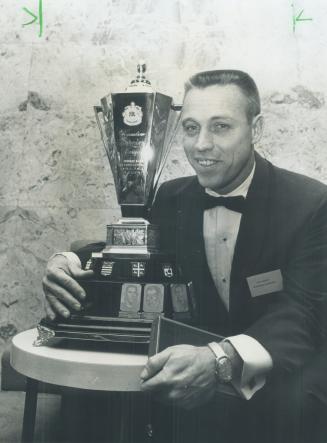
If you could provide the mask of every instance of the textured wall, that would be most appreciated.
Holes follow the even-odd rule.
[[[265,135],[258,149],[277,164],[310,175],[327,182],[327,137],[325,96],[327,88],[326,63],[327,57],[325,21],[327,17],[327,4],[322,0],[274,0],[175,0],[78,0],[43,0],[44,20],[43,36],[39,37],[37,25],[21,26],[30,19],[22,7],[37,11],[38,0],[0,0],[0,7],[0,261],[1,276],[0,291],[0,350],[14,332],[34,326],[42,314],[41,278],[47,258],[55,251],[66,250],[73,239],[104,238],[105,224],[119,216],[111,175],[96,126],[92,108],[107,92],[122,90],[133,77],[137,61],[143,57],[149,65],[149,75],[156,89],[174,96],[177,102],[181,99],[183,82],[188,75],[198,70],[227,67],[247,70],[255,78],[262,93],[266,122]],[[169,158],[164,179],[190,173],[181,148],[176,144]],[[314,20],[299,23],[293,33],[291,2],[296,14],[304,8],[304,15]]]

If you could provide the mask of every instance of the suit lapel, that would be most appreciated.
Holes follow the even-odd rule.
[[[245,211],[242,216],[232,264],[230,292],[230,307],[231,312],[240,311],[244,308],[244,303],[248,297],[244,293],[244,284],[245,278],[255,273],[256,266],[259,262],[264,248],[267,243],[267,235],[270,221],[271,201],[271,183],[272,177],[270,164],[256,153],[256,167],[254,176],[247,195]]]

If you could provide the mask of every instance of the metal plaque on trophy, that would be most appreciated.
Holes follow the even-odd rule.
[[[181,321],[191,323],[195,316],[195,305],[191,282],[185,281],[174,254],[165,252],[165,245],[160,245],[160,236],[159,227],[150,223],[146,218],[155,196],[157,185],[177,128],[181,106],[175,106],[171,97],[154,91],[145,75],[146,65],[138,64],[136,78],[124,92],[111,94],[101,99],[101,106],[94,106],[97,121],[113,175],[118,202],[121,207],[123,217],[116,223],[107,226],[106,247],[100,252],[93,252],[84,269],[93,269],[94,275],[91,279],[79,281],[87,293],[82,312],[72,314],[69,319],[52,321],[45,319],[38,325],[39,333],[36,345],[48,344],[51,340],[64,338],[80,340],[137,343],[149,343],[152,322],[160,315]]]

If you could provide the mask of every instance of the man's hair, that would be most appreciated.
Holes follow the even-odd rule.
[[[248,120],[251,122],[253,118],[261,112],[260,97],[257,87],[254,81],[247,73],[237,70],[214,70],[208,71],[200,72],[192,76],[185,84],[185,96],[189,90],[196,88],[203,89],[209,86],[216,85],[235,85],[239,87],[245,96],[248,102],[247,113]]]

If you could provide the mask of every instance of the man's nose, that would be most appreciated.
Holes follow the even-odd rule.
[[[195,148],[200,151],[204,151],[207,150],[212,149],[213,145],[212,134],[206,128],[202,128],[198,136],[196,143]]]

